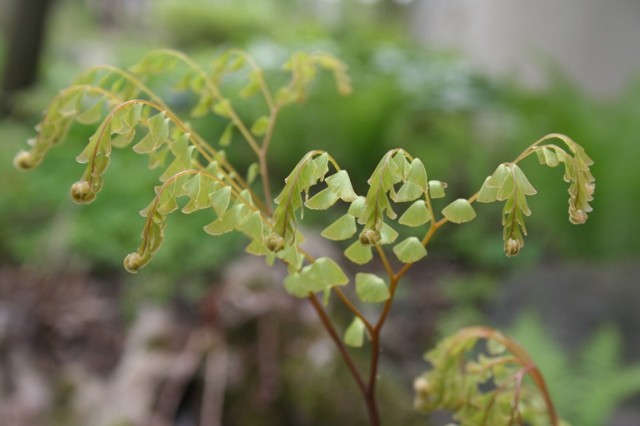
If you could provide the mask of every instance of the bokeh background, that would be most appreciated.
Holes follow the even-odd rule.
[[[165,244],[149,267],[132,277],[121,268],[122,258],[137,246],[142,220],[136,213],[149,202],[155,178],[134,155],[117,151],[98,200],[88,207],[75,206],[66,194],[83,170],[73,161],[93,129],[74,126],[65,144],[55,149],[35,172],[21,174],[10,165],[15,152],[24,148],[49,100],[83,69],[100,62],[129,67],[151,48],[179,48],[204,63],[227,47],[246,48],[271,75],[293,50],[332,52],[349,65],[355,92],[346,99],[337,95],[329,80],[319,80],[305,105],[287,110],[279,122],[270,159],[278,183],[306,151],[317,148],[328,150],[350,173],[359,192],[379,159],[390,148],[401,146],[424,161],[430,177],[448,182],[450,198],[472,194],[500,161],[507,161],[545,133],[563,132],[584,146],[595,162],[596,192],[593,213],[583,227],[568,223],[566,186],[559,170],[541,169],[531,159],[523,168],[540,193],[532,198],[526,248],[516,259],[503,256],[499,209],[480,205],[477,219],[466,226],[450,227],[433,241],[428,258],[404,280],[384,336],[380,396],[383,419],[387,425],[443,425],[443,416],[424,417],[412,411],[412,379],[427,367],[421,357],[439,338],[465,325],[484,324],[501,328],[521,342],[539,363],[563,417],[577,426],[634,426],[640,424],[640,227],[637,220],[640,209],[640,4],[632,0],[538,0],[377,0],[1,0],[0,74],[0,425],[36,425],[287,425],[366,424],[360,397],[326,336],[306,304],[287,295],[281,287],[283,272],[244,255],[242,237],[211,238],[201,231],[206,216],[176,216],[170,220]],[[203,134],[215,140],[221,128],[215,121],[201,123]],[[311,234],[332,219],[320,217],[307,225]],[[231,154],[244,166],[253,161],[239,148]],[[348,325],[348,315],[336,308],[334,314],[342,326]],[[310,238],[322,250],[340,249]]]

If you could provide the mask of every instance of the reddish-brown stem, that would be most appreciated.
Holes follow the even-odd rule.
[[[360,319],[369,333],[373,332],[373,326],[371,323],[353,303],[343,291],[338,287],[333,287],[332,290],[337,294],[339,298],[345,306],[352,314]],[[311,264],[316,259],[300,247],[298,249]]]
[[[320,318],[321,322],[338,348],[349,370],[353,376],[358,386],[363,393],[365,390],[365,386],[360,373],[356,367],[351,357],[339,336],[332,323],[317,297],[314,293],[309,293],[308,299],[309,299],[314,309]]]
[[[390,312],[393,302],[398,283],[411,267],[413,263],[404,264],[397,272],[394,272],[381,246],[376,246],[377,251],[385,268],[390,280],[389,288],[390,296],[386,301],[384,305],[383,310],[376,324],[370,332],[371,350],[368,382],[366,392],[367,403],[373,406],[377,405],[375,395],[378,371],[380,348],[380,335],[383,327]],[[434,223],[429,229],[422,241],[423,246],[427,245],[437,230],[448,221],[445,217],[439,221]],[[473,201],[477,197],[474,194]]]
[[[361,320],[369,333],[372,333],[374,326],[367,319],[362,313],[351,301],[345,293],[338,287],[334,287],[333,289],[348,310]]]
[[[375,399],[369,389],[365,384],[361,374],[347,350],[326,312],[315,294],[309,293],[308,298],[319,317],[323,326],[328,333],[338,349],[348,369],[355,381],[365,401],[371,426],[380,426],[380,421],[379,414]]]
[[[497,387],[493,392],[482,419],[481,426],[487,426],[487,422],[491,411],[499,394],[510,386],[510,382],[513,380],[515,392],[510,422],[516,417],[520,417],[517,407],[519,403],[522,381],[527,373],[532,367],[531,363],[522,367],[516,374],[512,376],[510,380]],[[523,364],[522,360],[515,358],[514,363],[519,364]]]
[[[554,405],[542,374],[535,364],[531,359],[528,354],[519,344],[496,331],[487,327],[471,327],[466,329],[457,336],[462,340],[475,337],[496,341],[505,347],[524,364],[528,367],[528,373],[542,394],[549,416],[551,426],[559,426],[559,419]]]
[[[394,273],[390,263],[383,248],[378,244],[375,247],[375,248],[378,254],[389,277],[393,277]]]
[[[366,394],[367,403],[376,406],[376,397],[375,395],[379,362],[380,344],[380,333],[390,311],[398,280],[393,277],[392,276],[389,289],[390,295],[384,306],[383,311],[378,321],[370,333],[371,349],[371,355],[369,371],[369,375]]]

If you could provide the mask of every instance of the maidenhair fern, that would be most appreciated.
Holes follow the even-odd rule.
[[[559,134],[550,134],[537,141],[521,154],[514,162],[501,164],[491,176],[487,177],[477,197],[478,202],[488,203],[496,201],[504,201],[503,216],[502,222],[504,229],[503,235],[505,253],[509,256],[516,255],[524,245],[523,235],[527,234],[523,216],[529,216],[531,212],[527,204],[526,196],[531,196],[537,193],[520,168],[517,163],[532,153],[536,153],[541,164],[554,167],[561,163],[565,164],[564,180],[570,183],[569,190],[569,220],[574,224],[581,224],[586,222],[588,213],[593,210],[588,202],[592,201],[595,188],[595,180],[588,167],[594,163],[587,155],[583,148],[566,136]],[[570,153],[555,144],[545,143],[555,139],[562,141],[568,148]]]
[[[391,308],[398,283],[414,263],[425,258],[431,237],[448,222],[463,224],[476,218],[473,202],[504,202],[502,220],[506,255],[515,255],[524,247],[525,217],[531,214],[526,197],[537,193],[520,168],[520,162],[535,153],[543,164],[554,167],[563,162],[569,189],[569,216],[572,223],[586,222],[595,182],[588,168],[592,162],[581,147],[564,135],[552,134],[534,143],[512,162],[501,164],[474,195],[435,208],[434,201],[445,197],[446,183],[429,179],[424,163],[401,148],[388,151],[372,171],[365,194],[356,194],[349,175],[329,153],[317,149],[306,154],[288,175],[279,196],[272,198],[267,155],[281,109],[304,101],[318,73],[325,69],[333,75],[338,92],[345,95],[352,91],[344,63],[325,53],[294,53],[281,69],[291,77],[284,85],[273,90],[260,66],[245,52],[238,50],[225,51],[205,67],[177,51],[163,50],[151,52],[129,70],[106,66],[93,67],[80,75],[70,87],[61,91],[50,103],[29,150],[18,153],[14,164],[22,170],[36,167],[51,148],[61,143],[74,122],[98,125],[76,160],[86,166],[81,178],[71,186],[71,199],[82,204],[93,202],[101,190],[113,149],[130,149],[149,158],[149,166],[162,171],[149,203],[140,213],[145,219],[139,247],[124,258],[125,269],[136,273],[149,262],[163,243],[168,215],[178,211],[186,215],[204,209],[212,218],[203,230],[213,236],[237,231],[248,237],[247,253],[264,257],[269,264],[278,258],[289,266],[284,288],[292,295],[309,300],[338,349],[363,396],[372,426],[381,424],[375,393],[380,349],[380,335]],[[435,369],[417,382],[419,409],[451,408],[463,424],[511,424],[515,421],[558,425],[558,419],[540,374],[522,351],[510,356],[515,344],[493,331],[464,332],[448,339],[428,356]],[[326,210],[339,204],[345,211],[320,233],[325,239],[345,242],[344,259],[354,263],[355,277],[349,278],[340,259],[314,258],[301,248],[303,238],[298,225],[307,210]],[[223,130],[211,140],[205,140],[164,99],[167,90],[152,89],[158,75],[170,74],[177,81],[172,91],[189,93],[195,100],[189,108],[191,118],[213,114],[226,122]],[[256,161],[242,174],[227,159],[224,149],[240,136]],[[465,358],[478,339],[497,341],[507,347],[471,362]],[[339,333],[326,308],[334,294],[352,315],[349,324],[341,324]],[[364,376],[345,347],[363,347],[367,341],[370,355],[369,373]],[[240,113],[242,102],[259,102],[262,112],[250,117]],[[237,92],[227,93],[226,77],[231,74],[245,82]],[[526,374],[532,375],[540,393],[527,390],[521,385]],[[377,257],[384,273],[358,269]],[[370,304],[381,306],[375,321],[364,314]],[[351,282],[355,288],[356,301],[341,290]],[[481,384],[492,380],[494,392],[480,392]],[[538,407],[536,397],[544,399],[544,407]],[[568,149],[552,143],[559,139]]]

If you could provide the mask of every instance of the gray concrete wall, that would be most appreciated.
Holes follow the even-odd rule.
[[[596,95],[612,95],[619,91],[629,79],[640,71],[640,1],[636,0],[417,0],[411,5],[414,9],[411,26],[413,34],[419,39],[430,45],[459,49],[466,54],[480,67],[491,72],[502,73],[511,73],[530,85],[539,85],[544,83],[545,62],[552,60],[585,88]]]

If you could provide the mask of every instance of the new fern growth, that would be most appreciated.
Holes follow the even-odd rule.
[[[322,69],[332,73],[339,93],[347,95],[352,90],[344,63],[325,53],[295,53],[282,67],[290,76],[289,82],[273,91],[262,70],[246,52],[233,49],[219,56],[206,68],[182,53],[170,50],[153,51],[128,70],[107,66],[94,67],[81,74],[70,87],[61,91],[48,106],[29,151],[20,151],[13,162],[20,170],[38,166],[49,149],[63,141],[73,122],[99,125],[76,160],[87,166],[79,181],[71,186],[71,198],[82,205],[94,201],[100,191],[113,148],[128,148],[149,158],[149,167],[163,170],[153,197],[140,213],[145,219],[139,248],[125,257],[123,266],[133,274],[146,265],[163,243],[167,216],[178,210],[185,214],[207,209],[213,220],[203,230],[214,236],[238,230],[250,240],[246,250],[270,263],[279,259],[289,266],[284,286],[291,295],[309,300],[338,349],[364,398],[371,425],[381,425],[375,393],[380,349],[380,335],[391,308],[398,283],[414,263],[427,256],[427,248],[434,234],[448,222],[462,224],[475,218],[474,202],[503,202],[504,252],[511,257],[524,247],[525,219],[530,213],[526,198],[537,193],[518,165],[521,161],[535,153],[542,164],[554,167],[563,162],[569,189],[569,215],[571,223],[585,223],[595,185],[589,167],[592,162],[581,147],[564,135],[550,134],[530,146],[512,162],[501,164],[474,195],[451,202],[438,212],[433,201],[445,197],[446,183],[429,179],[424,163],[399,147],[385,154],[368,180],[369,189],[361,196],[354,191],[349,175],[329,153],[317,149],[306,154],[289,174],[279,195],[272,200],[267,154],[281,109],[304,101],[311,84]],[[524,412],[526,396],[520,385],[525,375],[537,371],[520,349],[515,359],[503,354],[468,366],[462,376],[459,362],[431,355],[433,384],[469,379],[467,385],[439,387],[418,382],[418,409],[448,408],[456,412],[463,425],[482,417],[487,425],[509,424],[530,416]],[[358,272],[350,279],[336,258],[313,258],[301,248],[303,238],[298,225],[305,209],[326,210],[339,203],[346,212],[320,233],[331,241],[347,241],[344,257],[359,267],[378,257],[384,273]],[[196,100],[189,114],[195,118],[212,113],[228,121],[215,143],[205,140],[151,87],[155,76],[168,73],[178,80],[175,91],[191,92]],[[256,160],[244,176],[228,161],[224,150],[236,134],[243,138]],[[354,317],[349,326],[336,326],[326,310],[333,294]],[[455,350],[458,357],[472,348],[478,339],[499,335],[467,331],[451,339],[461,344]],[[364,374],[354,362],[347,347],[362,347],[368,339],[370,358],[368,374]],[[238,108],[246,98],[258,98],[263,106],[264,115],[248,118]],[[540,373],[534,373],[534,382],[542,393],[552,425],[559,423]],[[225,93],[225,77],[232,73],[245,78],[245,86],[236,93]],[[502,383],[504,370],[512,362],[524,369],[508,382]],[[484,396],[480,384],[491,379],[501,394],[495,397]],[[374,320],[364,315],[363,304],[381,304],[380,313]],[[358,301],[352,300],[341,288],[353,281]],[[465,413],[471,405],[483,413],[468,418]],[[451,351],[447,343],[442,351]],[[497,415],[494,406],[503,409]],[[552,142],[561,141],[565,148]]]

